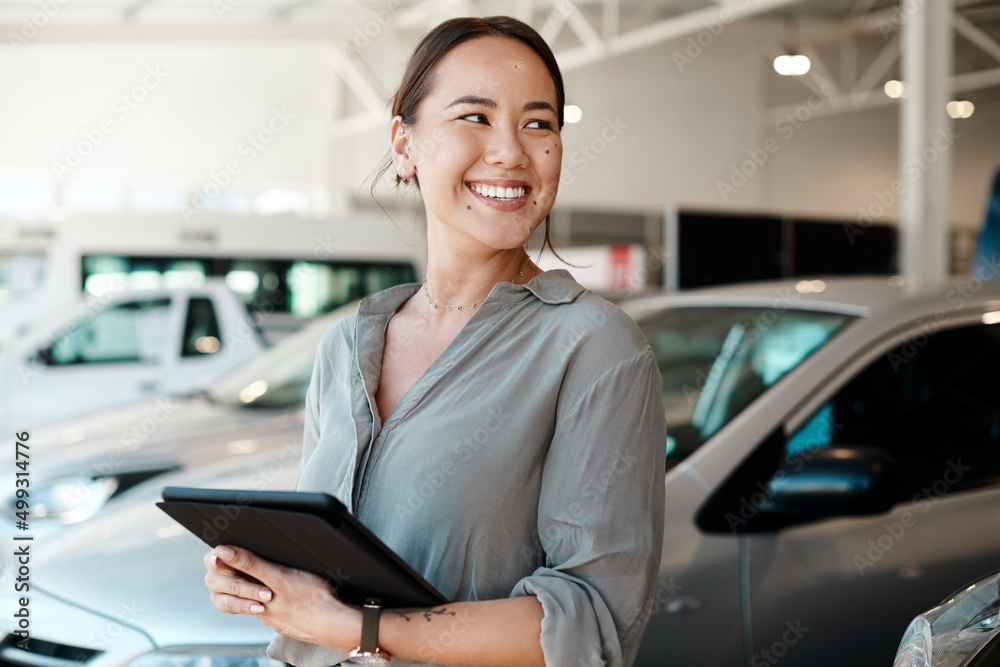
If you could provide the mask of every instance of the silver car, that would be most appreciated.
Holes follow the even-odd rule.
[[[625,304],[655,350],[664,379],[664,405],[668,423],[665,540],[658,587],[651,605],[638,611],[650,620],[636,665],[745,665],[888,664],[909,620],[958,586],[994,567],[1000,553],[1000,423],[1000,285],[964,280],[927,291],[910,290],[897,278],[860,278],[743,285],[641,299]],[[152,505],[163,485],[289,488],[295,465],[278,461],[274,451],[253,465],[217,463],[213,476],[204,470],[165,476],[120,495],[98,516],[37,547],[31,583],[38,596],[32,636],[46,641],[39,650],[86,655],[87,667],[114,665],[259,665],[264,637],[252,648],[251,634],[263,628],[256,619],[215,613],[202,584],[204,550]],[[60,621],[74,616],[88,629],[108,624],[132,600],[146,611],[128,623],[130,642],[96,639]],[[42,664],[8,646],[0,657],[12,664]],[[1,584],[0,608],[16,608],[8,583]],[[148,575],[170,569],[169,581]],[[281,474],[264,476],[270,465]]]
[[[1000,573],[995,573],[981,579],[949,596],[937,606],[916,617],[907,628],[894,660],[893,667],[991,667],[1000,664]]]

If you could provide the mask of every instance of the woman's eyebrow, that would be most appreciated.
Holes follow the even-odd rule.
[[[549,103],[545,101],[533,101],[525,104],[523,108],[524,111],[547,110],[551,111],[553,114],[558,116],[554,107]]]
[[[495,100],[474,95],[467,95],[456,99],[449,104],[448,104],[446,108],[461,104],[469,104],[483,106],[493,109],[497,107],[497,104]]]
[[[446,108],[461,104],[468,104],[482,106],[487,108],[494,109],[498,106],[496,101],[492,99],[473,95],[466,95],[452,101]],[[523,111],[544,110],[548,110],[557,115],[553,106],[549,103],[545,101],[534,101],[523,104]]]

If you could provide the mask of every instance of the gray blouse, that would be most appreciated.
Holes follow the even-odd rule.
[[[296,489],[334,494],[368,527],[450,600],[479,600],[535,595],[542,605],[541,643],[547,666],[632,665],[644,629],[660,563],[663,529],[666,428],[661,396],[662,380],[652,351],[635,323],[614,305],[581,287],[565,269],[543,272],[524,285],[499,282],[444,351],[406,392],[383,424],[375,402],[388,320],[422,285],[403,284],[362,300],[357,314],[333,326],[321,341],[307,395],[303,453]],[[279,635],[268,647],[268,656],[301,667],[328,667],[347,655]],[[443,658],[454,637],[430,648]],[[428,664],[392,659],[395,666]]]

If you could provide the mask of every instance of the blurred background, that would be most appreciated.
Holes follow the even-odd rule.
[[[0,572],[0,611],[10,633],[0,639],[0,667],[279,667],[263,651],[272,636],[253,618],[224,616],[209,604],[201,579],[206,545],[155,509],[163,485],[289,490],[296,479],[304,422],[303,402],[320,338],[369,294],[424,277],[427,233],[419,194],[374,176],[387,154],[391,99],[416,42],[440,21],[457,16],[512,15],[535,27],[553,48],[565,79],[566,102],[561,187],[551,218],[551,239],[570,267],[546,253],[536,260],[544,269],[567,268],[580,283],[617,302],[640,324],[661,365],[667,421],[667,540],[650,625],[638,664],[759,665],[786,654],[784,665],[888,664],[909,620],[1000,564],[1000,285],[1000,1],[977,0],[0,0],[0,442],[4,442],[0,518],[5,537],[33,533],[32,647],[19,644],[17,565],[8,555]],[[1000,633],[995,578],[982,606],[964,603],[956,632]],[[906,631],[906,665],[931,665],[932,618]],[[30,496],[11,481],[31,468]]]
[[[372,172],[386,153],[387,106],[413,45],[431,26],[452,15],[509,13],[534,25],[552,45],[564,72],[568,105],[562,186],[553,216],[553,236],[560,247],[582,247],[578,264],[597,267],[586,279],[594,287],[690,286],[789,275],[898,269],[900,194],[891,192],[893,181],[929,177],[947,184],[948,199],[940,203],[948,270],[965,272],[982,219],[1000,144],[997,122],[1000,111],[1000,11],[995,2],[960,0],[946,13],[953,29],[918,53],[904,48],[903,27],[913,9],[888,0],[592,1],[464,3],[439,0],[362,3],[332,0],[5,0],[0,6],[0,85],[5,92],[0,125],[0,297],[6,305],[28,300],[53,304],[72,288],[97,294],[110,275],[124,275],[129,286],[180,285],[218,274],[249,302],[271,274],[283,285],[290,267],[265,264],[272,259],[324,259],[365,250],[340,240],[340,226],[352,220],[393,238],[386,252],[420,255],[422,210],[414,194],[401,195],[384,180],[369,194]],[[914,66],[947,90],[948,143],[906,172],[900,154],[907,51]],[[315,313],[332,305],[317,285],[323,275],[298,292],[291,313]],[[721,256],[712,238],[754,243],[755,252]],[[875,229],[850,240],[837,226],[861,221]],[[45,290],[62,279],[62,292]],[[943,133],[946,122],[928,121]]]

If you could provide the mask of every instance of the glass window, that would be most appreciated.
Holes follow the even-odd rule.
[[[141,362],[158,363],[165,351],[169,335],[170,298],[134,301],[120,304],[99,312],[93,316],[75,324],[72,328],[57,336],[50,347],[40,352],[43,361],[49,365],[59,366],[88,363]]]
[[[331,311],[350,302],[398,284],[415,281],[415,272],[410,264],[343,264],[303,261],[296,261],[290,265],[285,276],[285,281],[289,288],[288,311],[299,317],[311,317]]]
[[[211,299],[201,297],[190,298],[182,348],[182,356],[198,356],[217,352],[221,346],[218,323]]]
[[[221,277],[249,308],[265,312],[289,313],[297,317],[309,318],[332,311],[352,301],[402,283],[416,281],[416,274],[412,264],[404,262],[362,262],[332,261],[326,262],[286,259],[258,259],[248,258],[84,255],[82,259],[82,283],[87,291],[97,295],[114,283],[131,287],[197,287],[211,277]]]
[[[37,251],[33,252],[10,252],[0,254],[0,304],[10,300],[22,299],[28,297],[43,286],[45,274],[45,264],[46,256],[44,252]]]
[[[668,431],[668,469],[680,462],[729,422],[754,400],[821,346],[853,318],[845,314],[758,307],[678,307],[636,315],[637,322],[655,352],[663,380],[663,399]]]
[[[936,495],[976,485],[1000,482],[1000,363],[1000,325],[978,325],[935,332],[923,332],[879,358],[844,386],[786,441],[786,456],[815,447],[870,445],[885,450],[896,459],[899,500],[910,500],[929,491]]]

